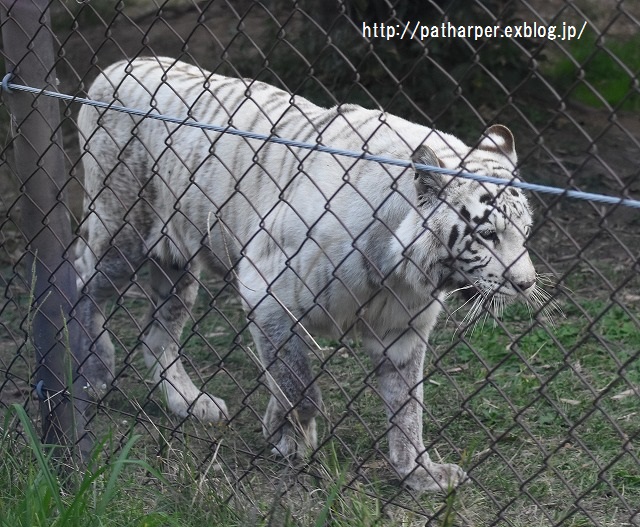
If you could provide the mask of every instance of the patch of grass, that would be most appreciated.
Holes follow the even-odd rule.
[[[130,454],[139,438],[135,436],[131,437],[115,456],[104,460],[103,449],[108,446],[106,441],[99,443],[89,461],[86,470],[79,472],[64,470],[64,477],[56,468],[57,464],[53,461],[54,447],[47,447],[41,444],[33,427],[23,408],[17,404],[6,414],[4,431],[0,440],[0,486],[3,490],[0,499],[0,526],[8,527],[49,526],[53,527],[137,525],[143,526],[177,525],[168,513],[144,510],[150,502],[156,502],[159,496],[143,482],[143,473],[145,480],[163,481],[159,473],[144,460],[132,458]],[[15,428],[9,423],[15,415],[23,431],[22,438],[11,435]]]
[[[90,426],[99,437],[112,437],[102,448],[110,454],[94,465],[108,467],[126,448],[133,428],[142,437],[128,450],[126,459],[139,459],[156,471],[142,470],[141,465],[127,464],[117,477],[117,490],[104,510],[116,509],[103,525],[178,525],[272,525],[295,526],[344,525],[424,525],[427,520],[434,526],[489,525],[502,517],[509,526],[588,525],[589,517],[608,527],[629,523],[631,504],[640,502],[640,468],[628,442],[637,432],[638,399],[631,388],[640,386],[640,332],[635,321],[640,313],[637,306],[621,306],[605,296],[578,297],[563,303],[566,316],[553,327],[532,321],[525,306],[513,305],[496,328],[489,321],[461,340],[452,323],[438,325],[431,342],[432,353],[425,371],[425,438],[433,460],[463,464],[473,480],[447,499],[440,496],[416,497],[401,488],[386,462],[386,420],[369,363],[357,342],[341,343],[322,341],[314,362],[324,397],[323,417],[319,423],[321,447],[309,460],[290,465],[271,456],[259,423],[269,394],[249,352],[254,347],[244,328],[242,309],[234,297],[204,293],[199,299],[183,338],[183,357],[200,385],[213,394],[225,398],[233,415],[229,426],[213,426],[168,415],[158,392],[145,380],[146,369],[136,345],[148,305],[144,300],[128,298],[118,304],[107,325],[118,336],[119,382]],[[0,479],[19,481],[18,488],[29,489],[42,477],[32,455],[4,440]],[[0,507],[17,507],[27,499],[13,487],[2,495]],[[110,468],[92,484],[93,494],[103,492]],[[95,501],[86,500],[88,515],[95,514]],[[43,493],[43,503],[55,503]],[[568,285],[577,290],[580,282]]]
[[[598,108],[604,107],[605,103],[625,110],[636,111],[640,109],[640,92],[637,86],[637,81],[640,70],[640,35],[633,35],[623,40],[610,38],[599,41],[593,33],[586,33],[581,39],[572,41],[568,45],[568,50],[578,65],[568,58],[564,57],[552,60],[546,72],[556,82],[560,89],[568,91],[570,97],[584,104]]]
[[[209,525],[230,527],[278,525],[284,527],[303,525],[322,527],[326,525],[364,527],[379,525],[383,515],[378,488],[351,482],[352,473],[339,457],[333,444],[327,445],[326,454],[317,458],[313,475],[303,475],[298,470],[286,469],[265,480],[255,474],[243,479],[228,473],[229,465],[217,462],[215,455],[203,470],[195,456],[189,451],[169,448],[163,456],[154,456],[139,435],[131,436],[119,445],[111,434],[98,442],[85,470],[59,472],[50,446],[42,445],[24,409],[16,404],[7,414],[0,446],[0,527],[48,526],[53,527],[120,527],[124,525],[144,527],[199,527]],[[16,416],[23,433],[15,436]],[[312,492],[295,489],[301,483]],[[346,492],[345,485],[351,486],[358,492]]]
[[[601,525],[619,525],[631,516],[630,505],[640,501],[639,467],[633,456],[625,454],[631,437],[637,434],[638,396],[632,390],[640,385],[640,331],[633,317],[638,317],[638,310],[618,306],[605,299],[591,299],[567,306],[565,319],[557,322],[555,328],[533,325],[521,316],[522,307],[510,310],[504,321],[505,326],[515,338],[511,339],[506,332],[491,328],[475,332],[465,344],[456,345],[450,332],[440,332],[435,341],[435,354],[425,386],[425,398],[434,415],[431,433],[439,434],[460,447],[471,446],[471,475],[485,488],[481,492],[475,485],[464,490],[463,503],[477,503],[474,510],[488,522],[504,506],[510,511],[501,515],[514,521],[514,525],[550,525],[548,518],[573,518],[574,495],[582,495],[578,510],[598,519]],[[536,519],[521,523],[515,522],[520,510],[538,510],[540,502],[546,504]],[[483,494],[492,496],[492,503],[482,502]],[[616,505],[602,506],[610,498]]]

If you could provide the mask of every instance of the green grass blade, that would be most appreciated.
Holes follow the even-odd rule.
[[[18,417],[23,427],[31,449],[35,456],[47,489],[55,502],[55,506],[60,510],[64,510],[64,504],[61,498],[60,487],[57,477],[51,467],[50,460],[50,456],[44,453],[43,446],[24,408],[19,404],[15,403],[10,407],[10,411],[6,415],[5,422],[12,412]]]
[[[130,465],[137,466],[143,469],[159,480],[164,481],[164,477],[146,461],[138,459],[129,459],[131,449],[140,438],[140,435],[135,435],[130,438],[122,449],[117,459],[108,468],[110,472],[108,481],[104,489],[96,506],[96,513],[99,518],[104,515],[108,505],[114,498],[118,491],[118,485],[119,479],[125,467]]]

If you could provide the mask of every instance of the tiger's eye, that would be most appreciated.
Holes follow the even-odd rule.
[[[495,230],[483,230],[485,231],[481,231],[478,233],[483,239],[491,241],[497,241],[498,238],[497,233]]]

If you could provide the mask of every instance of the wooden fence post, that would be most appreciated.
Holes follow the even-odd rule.
[[[78,325],[69,315],[77,299],[76,276],[72,262],[71,248],[72,234],[69,210],[64,197],[67,178],[61,140],[59,102],[51,98],[14,91],[2,95],[8,105],[13,123],[14,171],[19,178],[21,187],[20,206],[22,216],[20,225],[25,241],[27,281],[35,287],[32,302],[32,327],[28,328],[35,350],[38,368],[34,380],[36,393],[40,399],[44,443],[68,447],[59,450],[64,458],[82,459],[92,444],[85,430],[86,411],[82,377],[79,373],[87,351],[77,349]],[[50,25],[49,0],[0,0],[1,27],[6,69],[14,74],[11,82],[47,89],[56,89],[54,41]]]

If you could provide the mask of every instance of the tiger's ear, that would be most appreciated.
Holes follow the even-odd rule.
[[[512,162],[514,166],[517,165],[517,155],[515,149],[515,141],[512,132],[505,126],[497,124],[490,127],[485,131],[478,144],[478,149],[492,152],[496,152],[506,156]]]
[[[424,170],[416,169],[414,176],[414,181],[419,199],[427,195],[436,195],[442,191],[446,186],[450,179],[444,175],[436,172]],[[411,159],[416,164],[421,164],[439,167],[443,167],[443,164],[430,147],[423,144],[417,148]]]

